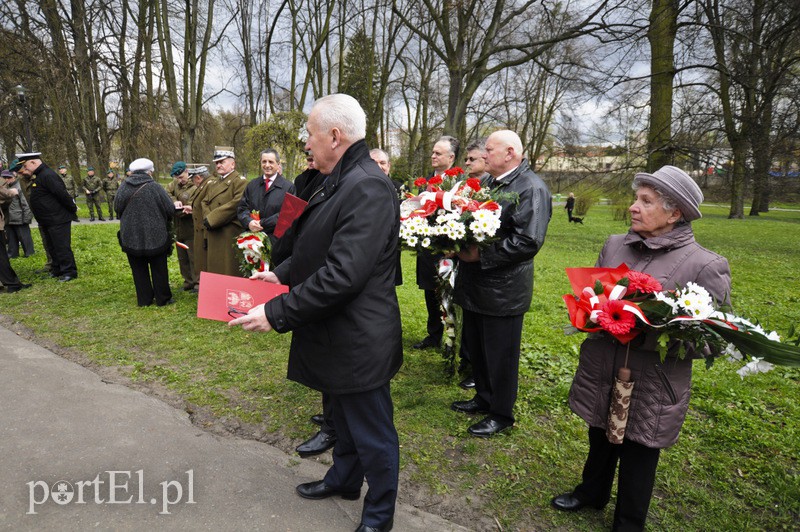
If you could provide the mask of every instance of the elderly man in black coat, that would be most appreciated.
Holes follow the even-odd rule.
[[[240,200],[237,210],[237,217],[242,226],[253,232],[263,232],[268,235],[273,246],[277,240],[273,234],[284,199],[286,193],[295,194],[295,186],[279,173],[280,163],[280,157],[276,150],[268,149],[261,152],[260,162],[263,173],[262,178],[257,178],[249,182]],[[258,212],[258,220],[253,217],[253,211]]]
[[[517,394],[521,336],[524,316],[531,304],[533,285],[533,259],[542,247],[552,212],[551,195],[546,185],[532,170],[523,155],[522,142],[516,133],[506,130],[494,132],[487,140],[485,157],[488,171],[492,177],[489,182],[492,189],[518,196],[518,201],[502,200],[501,224],[496,241],[480,251],[475,245],[458,253],[460,264],[454,290],[454,301],[463,308],[463,343],[472,361],[476,395],[470,401],[456,401],[450,406],[454,411],[470,414],[487,414],[486,418],[468,427],[469,435],[487,438],[514,425],[513,409]]]
[[[402,362],[402,351],[400,314],[394,286],[399,225],[399,209],[392,183],[370,157],[365,141],[366,115],[354,97],[337,93],[314,102],[307,124],[309,138],[305,147],[313,153],[318,170],[327,177],[310,197],[308,205],[295,224],[292,255],[272,272],[254,274],[255,278],[288,284],[291,291],[251,310],[248,315],[231,321],[229,325],[242,325],[245,330],[293,332],[287,377],[330,395],[338,438],[333,450],[333,464],[323,480],[298,485],[297,493],[304,498],[319,499],[337,495],[347,499],[358,499],[365,476],[369,485],[358,531],[391,530],[398,486],[399,448],[389,384]]]
[[[42,231],[42,236],[45,241],[45,246],[51,250],[53,264],[50,274],[61,282],[67,282],[76,279],[78,275],[77,267],[71,247],[71,224],[77,209],[74,199],[69,195],[62,179],[50,168],[42,162],[39,151],[33,153],[17,154],[19,167],[16,171],[31,180],[30,207]]]

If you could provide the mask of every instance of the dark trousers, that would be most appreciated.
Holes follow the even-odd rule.
[[[521,336],[524,315],[510,316],[490,316],[463,309],[463,319],[462,340],[471,360],[475,382],[476,400],[481,406],[489,411],[490,416],[499,421],[514,422],[513,409],[517,395]]]
[[[20,280],[11,266],[6,247],[6,236],[5,231],[0,230],[0,282],[7,288],[19,288],[21,284]]]
[[[322,393],[323,423],[320,430],[325,433],[332,436],[336,436],[335,424],[333,410],[333,405],[330,394]]]
[[[393,407],[388,383],[376,389],[359,393],[330,395],[338,438],[333,450],[333,464],[324,478],[324,483],[336,490],[355,491],[360,490],[365,476],[369,487],[364,500],[361,522],[370,527],[384,527],[394,516],[399,474],[399,440],[393,421]]]
[[[435,291],[436,290],[424,290],[425,300],[427,311],[427,326],[426,324],[427,335],[435,339],[441,339],[444,331],[444,325],[442,319],[442,312],[440,303]]]
[[[7,225],[8,253],[10,258],[14,258],[19,256],[19,248],[22,247],[25,256],[31,256],[34,252],[34,245],[29,224],[21,224],[17,225]]]
[[[169,280],[167,261],[167,253],[161,255],[146,257],[135,256],[128,254],[128,259],[132,272],[138,306],[147,306],[152,304],[154,298],[157,305],[162,306],[168,302],[172,297]]]
[[[68,275],[71,277],[77,277],[78,273],[74,255],[71,249],[71,221],[59,224],[43,226],[43,230],[49,245],[52,258],[51,274],[55,276],[61,276]]]
[[[42,242],[42,246],[44,249],[46,257],[46,261],[43,268],[48,271],[55,276],[53,269],[52,248],[52,244],[48,239],[47,234],[43,227],[39,225],[38,229]]]
[[[593,506],[603,506],[609,501],[614,477],[619,463],[618,491],[614,519],[613,530],[622,531],[643,531],[655,481],[655,475],[660,454],[660,449],[655,449],[624,439],[621,445],[611,444],[606,437],[605,430],[597,427],[589,427],[589,452],[583,471],[582,482],[573,492],[574,496],[580,500]]]

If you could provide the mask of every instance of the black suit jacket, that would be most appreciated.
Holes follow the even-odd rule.
[[[255,210],[259,212],[261,224],[264,232],[268,234],[274,243],[273,233],[284,198],[286,193],[295,194],[295,186],[278,173],[268,191],[265,187],[263,176],[252,180],[247,185],[237,208],[237,218],[246,231],[249,224],[253,219],[251,212]]]

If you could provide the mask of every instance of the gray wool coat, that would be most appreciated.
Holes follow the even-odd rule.
[[[625,438],[652,448],[664,448],[673,445],[677,440],[688,409],[691,387],[692,360],[697,357],[689,354],[683,359],[677,358],[678,343],[674,341],[663,364],[656,349],[657,334],[643,334],[631,342],[628,364],[634,383]],[[692,281],[706,288],[717,302],[728,302],[730,293],[730,271],[727,259],[696,244],[690,223],[677,226],[667,234],[646,239],[631,231],[624,235],[613,235],[607,240],[596,263],[596,267],[616,267],[624,262],[630,269],[649,274],[659,280],[665,290],[670,290]],[[592,427],[606,428],[611,391],[618,368],[623,366],[628,348],[609,335],[602,333],[593,333],[581,344],[579,365],[569,393],[570,408]]]

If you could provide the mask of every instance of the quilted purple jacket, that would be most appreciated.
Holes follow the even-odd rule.
[[[652,448],[664,448],[673,445],[677,440],[688,409],[691,387],[692,356],[688,355],[683,359],[677,358],[678,343],[674,342],[664,363],[655,349],[657,334],[643,334],[631,343],[628,363],[634,383],[625,438]],[[624,262],[630,269],[646,273],[658,279],[666,291],[692,281],[706,288],[715,301],[728,302],[730,293],[730,268],[725,258],[704,248],[696,243],[690,224],[677,225],[670,233],[645,240],[633,231],[623,235],[613,235],[606,242],[599,256],[596,267],[615,267]],[[599,333],[590,335],[581,345],[579,365],[569,393],[570,408],[592,427],[606,428],[611,388],[618,369],[624,364],[627,347],[608,335]]]

